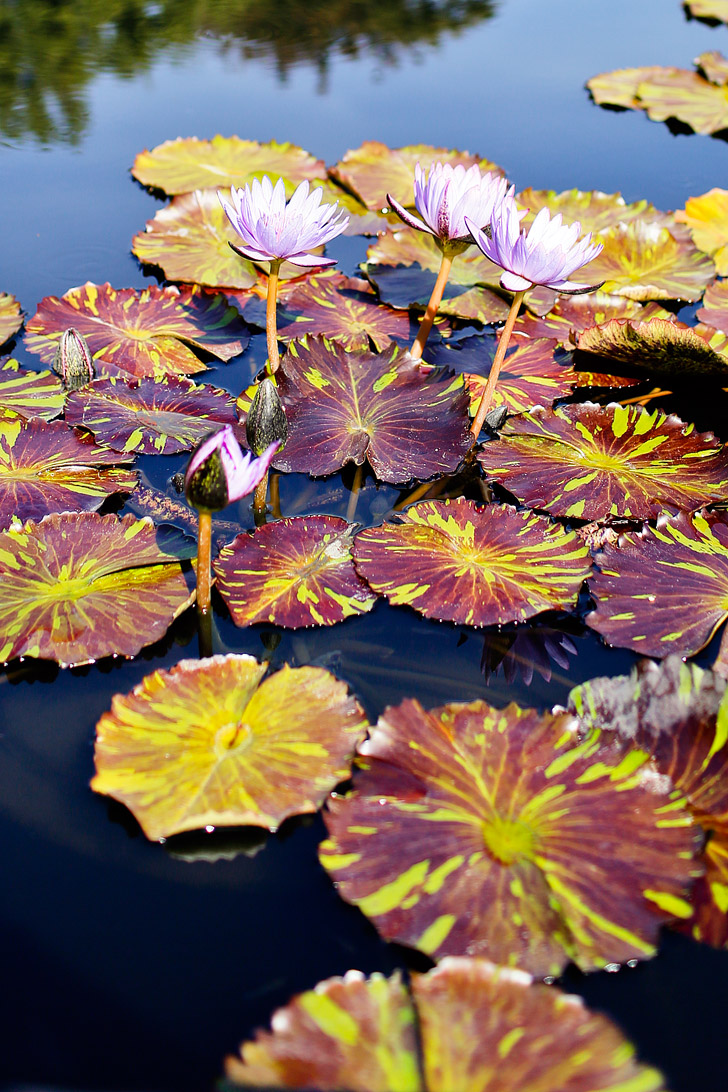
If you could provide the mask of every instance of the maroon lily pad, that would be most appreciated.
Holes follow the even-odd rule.
[[[532,340],[519,339],[508,349],[493,397],[493,406],[506,406],[510,413],[518,413],[538,405],[548,405],[571,394],[576,386],[583,384],[583,376],[563,361],[564,353],[558,354],[556,340],[540,338]],[[492,338],[483,342],[483,349],[477,373],[469,362],[464,376],[466,388],[470,397],[470,413],[476,414],[490,373],[498,342]]]
[[[36,372],[20,368],[18,362],[9,358],[0,364],[0,418],[11,420],[22,418],[38,417],[44,420],[51,420],[61,415],[66,399],[66,394],[59,378],[49,371]]]
[[[394,605],[408,605],[427,617],[475,626],[483,626],[524,620],[544,610],[573,606],[591,566],[587,550],[576,535],[542,517],[505,506],[480,507],[463,497],[450,501],[429,501],[411,506],[400,516],[401,523],[365,529],[356,536],[353,553],[357,570],[374,591],[386,596]]]
[[[236,624],[242,626],[266,622],[290,628],[318,625],[332,625],[350,616],[370,610],[377,599],[356,573],[351,554],[352,526],[345,520],[334,516],[314,515],[280,520],[247,534],[240,534],[233,543],[223,549],[213,565],[217,580],[217,587]]]
[[[396,484],[454,471],[471,445],[467,415],[467,399],[461,377],[426,370],[394,345],[379,355],[364,351],[347,352],[342,345],[319,338],[308,338],[290,344],[278,374],[278,388],[288,418],[289,436],[286,446],[276,458],[274,466],[286,471],[307,472],[317,476],[332,474],[350,460],[361,466],[366,457],[379,479]]]
[[[19,331],[23,322],[23,313],[18,302],[14,296],[4,292],[0,292],[0,345],[7,341]]]
[[[69,396],[64,417],[70,425],[82,427],[92,433],[97,440],[118,451],[165,454],[172,454],[192,449],[216,426],[236,423],[235,398],[227,392],[211,386],[199,386],[185,377],[166,376],[161,379],[148,378],[133,380],[117,377],[97,381]]]
[[[539,408],[508,421],[497,440],[486,443],[477,457],[487,476],[501,483],[523,503],[556,515],[598,520],[610,516],[645,520],[668,508],[693,511],[706,503],[728,496],[728,453],[712,433],[698,433],[675,416],[637,406],[623,406],[613,403],[605,407],[588,402],[546,410]]]
[[[514,328],[514,334],[535,338],[554,338],[563,346],[569,349],[576,348],[579,333],[589,328],[602,325],[614,319],[629,319],[643,322],[655,317],[666,319],[675,317],[653,301],[644,305],[627,297],[598,291],[582,295],[570,295],[559,297],[551,311],[541,316],[526,312],[518,318]]]
[[[611,361],[613,365],[624,365],[651,374],[680,377],[728,379],[728,353],[720,351],[727,341],[726,336],[705,328],[701,331],[674,320],[652,318],[645,322],[628,319],[613,319],[600,325],[585,329],[577,335],[577,363],[581,364],[593,357]]]
[[[75,327],[87,340],[98,375],[160,376],[171,373],[190,374],[204,370],[206,366],[191,349],[191,345],[226,361],[240,353],[248,344],[248,333],[238,311],[220,294],[210,295],[198,289],[150,286],[141,290],[112,288],[110,284],[96,285],[89,283],[71,290],[60,298],[51,296],[43,299],[35,315],[27,324],[26,347],[47,363],[52,363],[62,333],[69,327]]]
[[[407,310],[395,310],[380,303],[368,282],[358,278],[349,278],[335,271],[326,270],[295,283],[285,295],[285,311],[293,320],[278,326],[278,338],[284,341],[309,335],[323,335],[340,343],[348,349],[368,349],[373,346],[376,351],[381,351],[390,345],[394,339],[407,340],[410,335],[410,319]]]
[[[696,317],[703,323],[728,335],[728,281],[722,280],[717,280],[706,288],[702,306],[696,311]]]
[[[344,899],[357,905],[385,938],[414,947],[437,959],[447,955],[481,956],[540,975],[558,975],[570,960],[585,970],[654,955],[659,926],[684,907],[692,880],[703,871],[695,859],[702,841],[679,797],[644,771],[644,753],[637,751],[629,761],[595,739],[580,741],[575,718],[522,709],[514,704],[499,710],[482,701],[447,705],[427,712],[410,699],[386,711],[359,749],[361,772],[355,775],[353,793],[331,799],[325,818],[330,837],[320,845],[320,858]]]

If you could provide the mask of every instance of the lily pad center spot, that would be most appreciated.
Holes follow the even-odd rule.
[[[482,833],[487,850],[491,857],[503,865],[509,866],[521,858],[533,859],[536,840],[536,834],[528,824],[520,820],[504,818],[497,814],[483,823]]]
[[[215,734],[213,747],[217,758],[224,758],[233,750],[239,752],[246,750],[253,741],[253,731],[250,725],[244,722],[228,722],[218,728]]]

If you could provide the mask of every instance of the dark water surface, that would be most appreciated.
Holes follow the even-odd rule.
[[[331,163],[367,138],[398,145],[423,142],[479,152],[503,166],[517,187],[602,189],[670,209],[714,186],[726,186],[728,147],[722,140],[678,135],[638,114],[604,111],[591,104],[583,82],[600,71],[640,64],[690,65],[700,51],[728,48],[728,30],[689,21],[674,0],[424,3],[85,3],[0,2],[0,182],[4,199],[2,290],[15,294],[29,316],[42,298],[90,280],[125,288],[149,283],[129,251],[131,238],[162,204],[131,180],[128,171],[136,152],[178,135],[290,140]],[[148,843],[124,809],[89,792],[94,726],[115,692],[127,692],[149,672],[198,653],[193,619],[187,613],[164,640],[130,663],[114,661],[62,673],[50,664],[16,663],[0,675],[0,853],[4,892],[0,909],[0,969],[5,1011],[0,1021],[0,1079],[6,1088],[205,1090],[211,1087],[229,1053],[293,993],[355,966],[367,972],[417,964],[417,957],[381,942],[361,914],[339,900],[315,858],[322,820],[290,821],[276,837],[225,831],[180,837],[162,846]],[[603,648],[594,633],[573,632],[569,671],[555,665],[550,684],[535,674],[532,686],[480,671],[485,634],[429,621],[380,602],[371,614],[325,630],[282,634],[272,663],[321,663],[347,681],[374,720],[386,705],[414,695],[426,706],[477,697],[549,708],[582,679],[630,670],[632,654]],[[662,1068],[673,1092],[728,1088],[724,1048],[728,955],[669,934],[656,960],[615,974],[567,975],[564,983],[618,1021],[646,1059]],[[314,486],[299,475],[283,480],[283,514],[312,508],[344,514],[351,475]],[[253,375],[266,353],[258,335],[242,359],[203,377],[236,392]],[[271,646],[270,630],[238,630],[219,617],[223,647],[260,656]],[[375,524],[398,496],[367,481],[356,517]],[[361,240],[342,239],[329,249],[351,273],[365,252]],[[184,457],[139,461],[158,487],[186,461]],[[28,366],[39,366],[20,344],[12,355]]]

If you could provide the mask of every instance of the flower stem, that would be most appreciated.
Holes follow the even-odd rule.
[[[501,333],[496,353],[490,371],[488,379],[476,416],[472,423],[470,431],[476,439],[482,428],[486,415],[491,407],[496,385],[509,343],[512,331],[526,290],[515,293],[505,325]]]
[[[362,483],[364,470],[364,463],[357,465],[352,485],[347,507],[346,518],[348,522],[353,522],[357,506],[358,498]]]
[[[266,328],[268,359],[266,367],[266,374],[270,376],[276,372],[279,366],[276,313],[278,280],[281,260],[271,260],[267,288],[266,313]]]
[[[206,509],[198,509],[198,551],[196,572],[197,578],[197,604],[198,612],[204,613],[210,610],[211,567],[211,512]]]
[[[417,336],[410,351],[411,355],[414,359],[420,359],[440,305],[445,286],[447,282],[452,264],[452,258],[443,253],[440,267],[435,285],[432,291],[430,299]]]
[[[267,472],[256,487],[254,493],[253,507],[255,513],[265,512],[266,508],[266,502],[268,483],[268,472]]]

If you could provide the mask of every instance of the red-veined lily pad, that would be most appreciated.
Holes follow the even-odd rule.
[[[728,191],[715,188],[698,197],[692,197],[687,200],[684,210],[677,210],[674,215],[675,221],[688,225],[694,243],[701,251],[711,256],[715,264],[717,273],[724,277],[728,272]]]
[[[409,313],[380,304],[369,283],[359,278],[349,278],[337,272],[327,270],[295,284],[285,295],[285,312],[294,317],[292,321],[279,325],[278,336],[280,340],[300,338],[305,334],[322,335],[337,341],[348,349],[369,349],[371,344],[378,352],[390,345],[394,339],[408,340],[410,333]]]
[[[659,773],[668,778],[685,797],[689,810],[708,836],[703,854],[707,873],[696,882],[691,901],[695,913],[680,924],[680,929],[715,946],[728,946],[728,736],[728,705],[725,680],[712,672],[684,663],[679,656],[670,656],[659,666],[648,660],[641,661],[629,676],[593,679],[570,692],[569,709],[577,715],[585,728],[605,734],[616,730],[626,747],[633,743],[648,751]]]
[[[561,296],[549,312],[541,316],[526,312],[518,318],[514,327],[514,334],[534,338],[555,338],[559,344],[569,349],[575,348],[578,333],[591,327],[601,325],[613,319],[631,319],[644,322],[653,317],[672,318],[672,314],[653,302],[644,305],[627,297],[598,291],[593,293]]]
[[[408,605],[430,618],[477,626],[523,621],[544,610],[573,606],[591,566],[587,550],[574,532],[569,532],[545,518],[504,506],[481,507],[464,498],[448,501],[429,501],[411,506],[401,515],[399,524],[387,524],[362,531],[356,536],[353,553],[357,570],[374,591],[386,596],[394,605]]]
[[[49,371],[36,372],[20,368],[17,361],[11,359],[3,361],[0,367],[0,419],[13,420],[19,418],[39,417],[45,420],[51,420],[61,414],[66,400],[66,394],[59,378]]]
[[[119,376],[97,381],[69,396],[64,417],[69,424],[86,429],[99,441],[118,451],[165,454],[172,454],[192,449],[211,431],[219,425],[236,424],[235,398],[227,392],[211,386],[198,385],[185,377],[168,376],[158,379],[128,380]]]
[[[408,700],[384,713],[359,751],[353,793],[331,799],[325,818],[330,837],[319,846],[320,858],[344,899],[357,905],[385,938],[417,948],[436,959],[446,955],[482,956],[541,975],[558,975],[570,960],[585,970],[653,955],[660,925],[684,909],[691,881],[703,871],[694,858],[702,843],[680,796],[648,778],[642,751],[615,755],[597,739],[579,740],[577,720],[565,714],[542,714],[513,705],[498,710],[481,701],[454,703],[426,712],[416,700]]]
[[[453,472],[473,442],[468,430],[467,399],[461,377],[447,373],[426,371],[395,345],[378,355],[365,351],[347,352],[343,346],[318,337],[291,343],[278,373],[278,388],[288,419],[289,437],[283,451],[276,456],[274,466],[285,471],[306,472],[316,476],[332,474],[350,460],[361,466],[366,457],[379,480],[396,483]]]
[[[388,979],[376,972],[366,979],[358,970],[321,982],[312,990],[296,996],[273,1016],[270,1032],[258,1031],[254,1040],[242,1044],[239,1056],[226,1059],[226,1078],[240,1085],[258,1088],[315,1088],[327,1092],[458,1092],[623,1092],[663,1092],[661,1074],[634,1061],[632,1047],[606,1017],[588,1011],[580,999],[534,981],[526,972],[497,966],[485,960],[448,957],[429,973],[411,975],[409,995],[397,971]]]
[[[329,170],[329,174],[342,185],[357,195],[369,209],[381,210],[387,207],[387,193],[391,194],[399,203],[406,207],[414,205],[414,169],[417,163],[426,170],[437,161],[468,167],[478,165],[482,172],[492,171],[503,175],[502,169],[490,161],[466,152],[424,145],[411,145],[393,149],[378,141],[366,141],[357,149],[347,151],[342,160]]]
[[[0,345],[7,341],[17,333],[22,326],[23,314],[19,304],[15,297],[5,292],[0,292]]]
[[[588,402],[546,410],[539,408],[508,421],[497,439],[485,444],[477,457],[487,476],[504,485],[522,503],[554,515],[598,520],[610,516],[645,520],[668,508],[692,511],[706,503],[728,497],[728,453],[712,433],[698,433],[675,416],[637,406],[624,406],[614,403],[605,407]]]
[[[511,413],[517,413],[537,405],[551,404],[558,399],[569,396],[575,387],[583,383],[582,376],[558,358],[556,341],[541,338],[532,340],[519,339],[508,349],[493,397],[493,406],[505,405]],[[470,412],[475,416],[488,379],[497,348],[497,339],[483,340],[482,362],[476,372],[469,361],[464,377],[470,400]],[[457,361],[457,354],[453,352],[453,359]]]
[[[610,194],[599,191],[582,191],[574,189],[557,193],[553,191],[540,191],[528,188],[517,195],[516,199],[519,206],[529,211],[522,221],[522,226],[528,226],[542,208],[547,208],[552,215],[560,213],[566,223],[577,221],[581,224],[582,233],[590,232],[601,234],[610,228],[637,220],[647,223],[656,223],[662,226],[669,226],[672,217],[661,212],[645,199],[627,204],[620,193]]]
[[[299,147],[289,143],[270,142],[262,144],[255,141],[241,139],[236,136],[224,137],[218,134],[210,140],[203,140],[193,137],[165,141],[150,151],[146,150],[136,156],[132,169],[133,176],[144,185],[162,190],[168,194],[181,194],[212,187],[229,188],[234,185],[240,187],[266,174],[274,180],[283,176],[289,197],[297,184],[306,179],[312,180],[326,178],[325,164]]]
[[[706,289],[702,305],[696,312],[696,317],[703,323],[728,335],[728,281],[716,281]]]
[[[586,283],[602,285],[605,292],[621,295],[640,301],[655,299],[674,299],[694,301],[701,297],[707,285],[715,275],[714,262],[695,247],[685,229],[674,223],[671,230],[654,223],[645,223],[638,220],[626,225],[613,228],[601,234],[600,238],[604,245],[602,252],[580,271],[579,275]]]
[[[689,0],[685,5],[693,17],[708,19],[713,19],[725,22],[728,22],[728,0]]]
[[[706,645],[728,614],[728,514],[699,513],[689,517],[684,513],[658,518],[656,527],[645,526],[642,531],[621,535],[617,546],[606,545],[597,558],[599,570],[590,581],[590,588],[597,602],[596,610],[586,616],[587,624],[601,634],[609,644],[631,648],[643,655],[661,658],[674,652],[683,657],[693,655]]]
[[[155,527],[151,520],[84,512],[55,514],[0,534],[0,662],[24,656],[54,659],[64,666],[88,663],[109,655],[135,656],[143,647],[163,637],[171,622],[195,599],[187,584],[181,560],[195,555],[195,543]]]
[[[377,598],[356,574],[351,554],[353,527],[343,519],[322,514],[280,520],[247,534],[242,534],[222,550],[214,565],[218,589],[236,624],[242,626],[266,622],[290,628],[318,625],[332,625],[350,616],[371,610]]]
[[[0,526],[7,527],[14,516],[23,519],[39,519],[51,512],[96,510],[111,495],[118,493],[131,493],[137,485],[136,472],[128,465],[133,459],[81,438],[62,422],[47,422],[37,418],[28,420],[0,421]]]
[[[675,377],[728,379],[728,355],[721,350],[726,343],[726,336],[704,328],[704,333],[675,320],[652,318],[645,322],[628,319],[613,319],[600,325],[585,329],[576,335],[578,349],[575,366],[583,366],[583,362],[593,356],[617,365],[625,365],[650,374],[667,375]]]
[[[141,290],[112,288],[110,284],[96,285],[88,282],[83,286],[72,289],[60,298],[51,296],[43,299],[36,314],[27,324],[26,347],[47,363],[52,363],[62,334],[68,327],[74,327],[86,338],[99,375],[160,376],[171,373],[189,374],[205,370],[206,366],[188,346],[193,346],[227,361],[247,347],[249,336],[239,313],[222,294],[207,294],[198,289],[150,286]]]
[[[122,802],[132,811],[148,838],[155,839],[208,826],[254,825],[276,830],[286,817],[318,810],[330,789],[349,776],[351,758],[368,725],[364,713],[343,682],[319,667],[284,668],[261,682],[268,666],[247,655],[226,655],[203,660],[184,660],[168,671],[155,671],[126,695],[115,695],[111,709],[98,721],[95,751],[96,774],[90,787]]]

